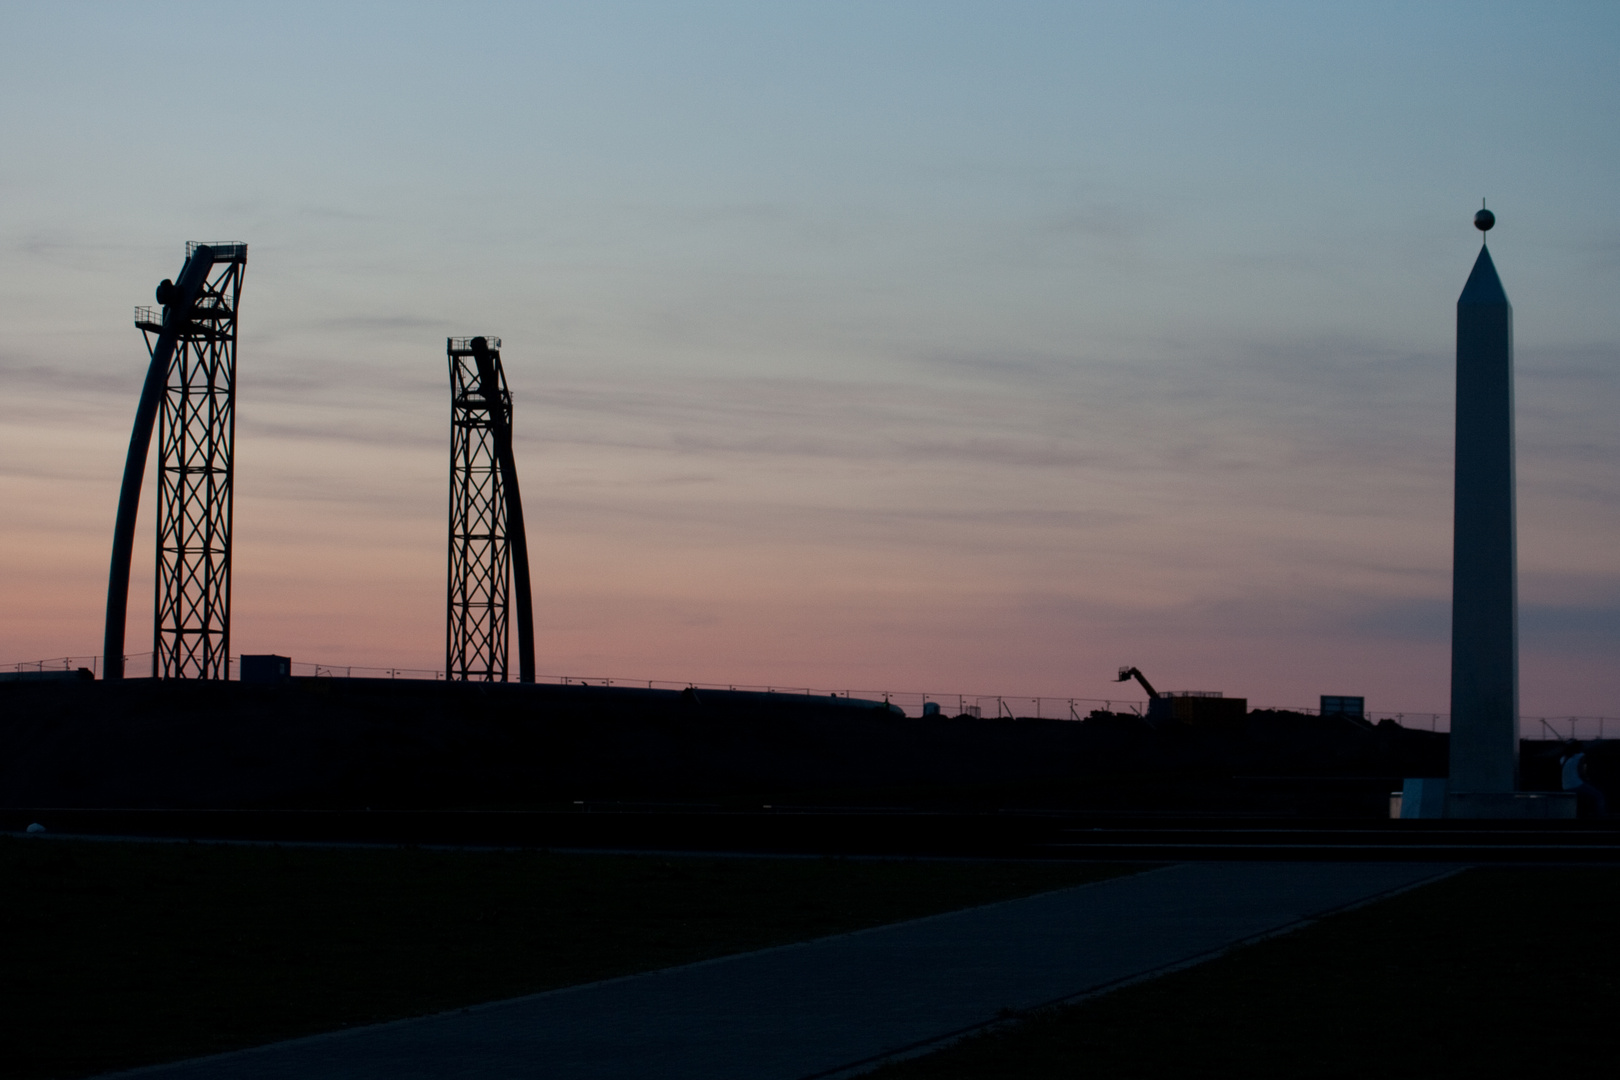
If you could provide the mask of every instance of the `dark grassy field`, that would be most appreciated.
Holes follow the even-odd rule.
[[[911,918],[1112,876],[1124,868],[1077,864],[689,858],[129,843],[0,837],[0,1077],[68,1077],[263,1043],[281,1038],[424,1013]]]
[[[1149,725],[1139,717],[1099,713],[1085,720],[907,717],[792,695],[695,696],[638,688],[322,678],[275,686],[196,680],[0,684],[0,808],[203,808],[407,810],[567,808],[577,800],[725,805],[878,806],[964,811],[1009,809],[1296,814],[1313,817],[1387,818],[1388,794],[1400,777],[1444,775],[1446,736],[1330,717],[1256,712],[1237,725]]]
[[[1027,1020],[932,1055],[879,1070],[872,1080],[948,1080],[1201,1077],[1288,1078],[1612,1076],[1620,1055],[1613,1014],[1620,1001],[1620,869],[1480,869],[1249,948],[1208,964]]]

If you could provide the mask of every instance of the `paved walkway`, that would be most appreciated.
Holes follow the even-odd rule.
[[[266,1047],[120,1074],[154,1080],[361,1080],[556,1078],[570,1080],[803,1080],[858,1068],[859,1064],[995,1020],[1000,1010],[1035,1007],[1206,957],[1237,943],[1358,902],[1442,876],[1452,867],[1431,864],[1187,863],[1095,884],[810,942],[525,997],[445,1014],[278,1043]]]

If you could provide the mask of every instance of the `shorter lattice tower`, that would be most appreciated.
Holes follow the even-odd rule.
[[[447,595],[446,669],[449,680],[502,681],[508,680],[509,596],[517,593],[520,682],[534,681],[532,623],[526,538],[511,439],[512,399],[500,364],[499,338],[447,338],[447,353],[452,392]]]

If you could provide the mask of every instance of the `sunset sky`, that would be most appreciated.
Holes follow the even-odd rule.
[[[281,652],[299,661],[434,668],[443,664],[448,423],[447,334],[502,337],[528,521],[542,674],[1115,698],[1114,669],[1137,664],[1163,689],[1217,689],[1261,705],[1313,705],[1321,693],[1365,694],[1372,710],[1446,711],[1448,678],[1454,305],[1480,245],[1470,220],[1484,195],[1500,219],[1490,245],[1516,314],[1523,711],[1620,717],[1620,4],[337,4],[0,4],[0,663],[99,651],[116,492],[147,354],[130,312],[179,269],[187,239],[249,243],[240,327],[233,652]],[[151,487],[138,534],[128,648],[151,648]]]

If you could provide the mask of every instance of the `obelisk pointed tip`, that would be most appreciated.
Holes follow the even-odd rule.
[[[1505,305],[1509,303],[1487,247],[1482,247],[1458,303],[1473,305]]]

